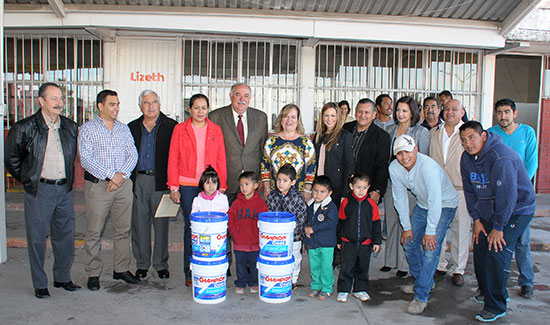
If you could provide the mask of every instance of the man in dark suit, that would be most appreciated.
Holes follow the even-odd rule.
[[[158,94],[151,90],[143,90],[139,96],[139,107],[143,114],[142,116],[128,124],[138,152],[138,163],[131,175],[134,186],[134,199],[132,215],[132,249],[136,262],[137,270],[135,274],[139,278],[145,278],[151,263],[151,225],[153,225],[155,234],[154,239],[154,247],[152,259],[153,267],[157,272],[160,279],[168,279],[170,275],[168,268],[168,236],[169,222],[168,218],[154,218],[157,208],[163,195],[168,193],[167,180],[167,173],[168,155],[172,133],[177,122],[163,114],[160,110],[161,106]]]
[[[369,197],[378,204],[386,189],[388,177],[388,168],[390,149],[390,135],[373,122],[376,117],[375,103],[371,99],[363,98],[357,103],[355,115],[357,121],[348,122],[342,127],[353,134],[354,138],[354,142],[353,147],[354,151],[355,171],[369,175],[370,180]]]
[[[244,171],[253,171],[260,175],[260,163],[263,153],[263,149],[267,136],[267,115],[260,110],[249,107],[251,95],[251,90],[249,86],[243,83],[237,83],[231,87],[229,97],[232,104],[215,110],[209,114],[209,119],[213,122],[221,127],[223,133],[225,146],[228,178],[227,181],[228,189],[226,193],[231,204],[235,200],[239,190],[238,176]]]

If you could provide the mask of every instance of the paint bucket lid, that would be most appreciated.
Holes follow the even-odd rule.
[[[190,260],[192,264],[207,266],[218,265],[223,264],[228,262],[228,257],[226,256],[222,259],[216,259],[218,260],[212,259],[202,259],[200,260],[193,257],[192,256]]]
[[[192,214],[191,213],[190,219],[191,221],[207,223],[213,223],[226,221],[228,220],[228,216],[227,214],[222,212],[208,211],[204,211],[200,212],[196,212]]]
[[[258,219],[259,221],[275,223],[286,223],[295,221],[296,219],[295,215],[291,213],[285,212],[264,212],[259,214]]]
[[[268,265],[286,265],[294,263],[294,256],[290,256],[292,257],[290,259],[282,260],[267,260],[261,257],[261,255],[258,255],[257,262],[260,263]]]

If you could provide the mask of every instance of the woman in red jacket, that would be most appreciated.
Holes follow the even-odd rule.
[[[218,174],[220,179],[220,191],[224,192],[227,188],[226,182],[227,177],[225,151],[223,135],[220,127],[209,120],[207,116],[209,109],[209,100],[204,94],[195,94],[190,98],[189,109],[191,117],[184,122],[175,126],[171,140],[168,163],[168,185],[171,191],[170,198],[181,205],[185,223],[184,234],[184,270],[187,287],[192,285],[190,266],[190,259],[192,250],[191,243],[190,214],[193,200],[199,192],[198,185],[201,175],[208,165],[212,166]]]

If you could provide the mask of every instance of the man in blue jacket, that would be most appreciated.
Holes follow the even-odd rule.
[[[534,177],[538,166],[537,143],[536,135],[534,129],[527,125],[516,122],[518,112],[516,108],[516,104],[507,98],[496,101],[495,108],[495,115],[499,124],[488,129],[487,131],[497,133],[502,139],[504,144],[507,145],[515,151],[523,161],[530,179]],[[530,230],[528,225],[520,238],[515,249],[516,260],[520,274],[518,281],[521,288],[520,295],[528,299],[533,296],[534,274],[530,249]]]
[[[468,210],[474,221],[473,239],[474,243],[474,266],[481,293],[475,300],[484,303],[484,309],[476,315],[476,319],[483,322],[491,322],[505,315],[508,295],[506,287],[512,255],[517,242],[532,218],[535,210],[535,194],[527,172],[519,156],[510,148],[502,143],[502,139],[494,134],[484,131],[480,123],[476,121],[468,121],[460,127],[460,137],[465,150],[461,159],[461,173]]]

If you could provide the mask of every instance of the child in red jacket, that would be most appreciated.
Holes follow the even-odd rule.
[[[229,217],[228,226],[229,233],[233,239],[233,248],[235,253],[236,261],[237,276],[235,292],[242,295],[247,284],[250,288],[250,293],[258,293],[258,275],[256,267],[256,263],[259,250],[259,230],[257,225],[259,213],[269,211],[266,204],[256,191],[259,186],[259,177],[255,172],[245,171],[239,177],[239,185],[241,193],[238,194],[236,199],[231,206],[228,212]]]

